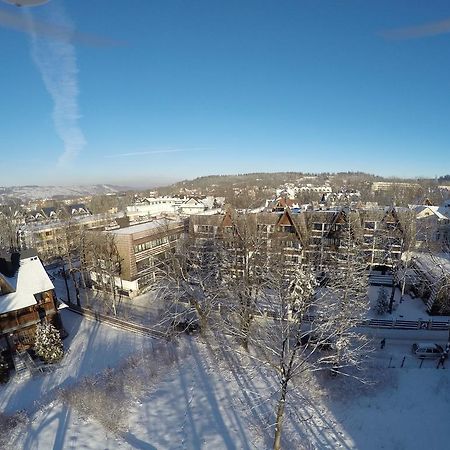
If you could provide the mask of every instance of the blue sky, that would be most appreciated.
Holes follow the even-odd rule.
[[[384,175],[437,177],[450,171],[450,1],[362,1],[170,0],[107,0],[85,1],[53,0],[41,7],[17,8],[0,1],[0,147],[1,185],[32,184],[109,183],[145,186],[210,174],[268,171],[335,171],[358,170]]]

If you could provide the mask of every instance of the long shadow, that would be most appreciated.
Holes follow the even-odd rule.
[[[265,401],[257,394],[255,394],[259,389],[254,383],[250,376],[243,370],[238,369],[241,365],[236,356],[232,351],[227,351],[224,346],[220,346],[220,357],[227,365],[230,372],[234,378],[247,406],[256,422],[259,429],[263,432],[265,441],[267,442],[271,441],[271,437],[267,430],[268,424],[274,421],[270,418],[274,418],[274,413],[268,406],[267,401]],[[254,407],[257,403],[258,407]]]
[[[214,392],[214,388],[210,381],[209,376],[205,371],[205,369],[202,363],[202,359],[194,345],[190,342],[191,352],[197,367],[197,371],[199,376],[199,379],[203,387],[203,391],[206,395],[208,402],[211,407],[214,420],[216,422],[218,431],[220,432],[225,445],[228,450],[234,450],[236,447],[229,433],[226,425],[223,420],[221,412]]]
[[[228,404],[232,407],[225,410],[226,416],[230,419],[230,423],[234,424],[237,428],[238,435],[240,439],[241,444],[241,448],[246,450],[250,450],[247,433],[242,424],[242,418],[238,415],[234,406],[235,402],[235,398],[230,391],[227,385],[227,380],[220,371],[215,371],[214,376],[219,377],[221,381],[220,385],[224,392],[226,396]],[[213,348],[206,341],[206,346],[208,350],[210,357],[215,358],[217,356]],[[224,347],[220,346],[220,350]]]
[[[187,381],[184,373],[183,366],[182,368],[177,360],[178,373],[179,371],[181,385],[183,393],[185,404],[185,411],[186,419],[188,419],[193,436],[192,448],[201,448],[201,440],[197,430],[195,419],[194,419],[191,405],[192,401],[191,395],[195,392],[192,391],[190,394]],[[183,426],[185,425],[183,422]]]
[[[50,426],[53,422],[58,421],[58,426],[53,447],[54,450],[59,450],[64,448],[65,436],[66,436],[68,421],[70,417],[70,408],[63,408],[59,413],[55,414],[48,413],[48,417],[40,422],[39,426],[35,429],[29,429],[27,432],[27,436],[24,442],[23,448],[30,449],[38,438],[40,434],[46,427]]]
[[[141,440],[131,433],[127,432],[121,436],[129,445],[136,449],[143,450],[157,450],[157,448],[150,444]]]

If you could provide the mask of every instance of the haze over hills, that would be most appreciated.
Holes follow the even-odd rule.
[[[60,186],[42,186],[34,185],[18,186],[0,187],[0,202],[4,202],[9,198],[19,199],[23,201],[57,198],[62,198],[79,197],[91,195],[98,195],[113,194],[125,191],[132,190],[133,188],[122,186],[103,184],[98,184],[96,185],[82,185]]]

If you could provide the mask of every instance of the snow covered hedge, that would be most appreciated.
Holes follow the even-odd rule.
[[[97,421],[107,430],[115,434],[121,434],[126,432],[128,428],[128,419],[133,402],[137,400],[164,376],[177,359],[177,352],[175,346],[167,343],[152,345],[150,348],[131,356],[125,360],[124,364],[114,369],[109,368],[97,376],[84,378],[81,382],[60,392],[60,398],[67,404],[74,408],[87,420],[91,418]]]
[[[0,413],[0,448],[3,449],[13,448],[11,443],[16,439],[19,434],[23,434],[25,430],[29,423],[29,419],[24,411],[20,411],[12,415],[7,415],[1,412]]]

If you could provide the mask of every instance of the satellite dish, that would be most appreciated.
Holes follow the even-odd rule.
[[[4,2],[20,7],[24,6],[25,7],[38,6],[46,3],[50,0],[3,0]]]

